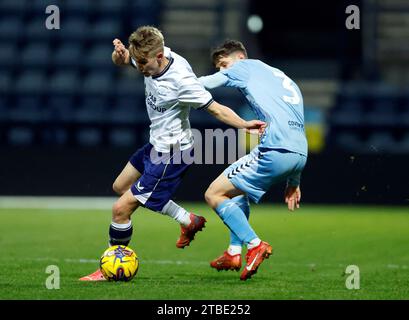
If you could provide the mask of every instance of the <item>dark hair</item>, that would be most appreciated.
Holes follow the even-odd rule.
[[[247,59],[247,52],[244,46],[240,41],[234,40],[225,40],[224,43],[216,47],[211,50],[211,57],[212,61],[215,66],[220,58],[223,57],[229,56],[231,54],[235,52],[242,52],[245,56]]]

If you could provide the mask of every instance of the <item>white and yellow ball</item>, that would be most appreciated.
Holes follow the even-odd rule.
[[[130,248],[126,246],[122,245],[114,245],[107,249],[103,254],[100,259],[100,269],[103,275],[107,280],[112,281],[130,281],[135,276],[137,272],[139,267],[139,263],[138,258],[135,252]]]

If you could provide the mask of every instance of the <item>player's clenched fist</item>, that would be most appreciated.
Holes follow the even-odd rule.
[[[114,63],[118,65],[125,64],[129,63],[129,52],[124,45],[119,39],[115,39],[113,40],[114,50],[112,54],[112,59]]]

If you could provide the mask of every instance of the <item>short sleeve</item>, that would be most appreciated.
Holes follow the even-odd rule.
[[[204,87],[198,80],[197,78],[192,76],[193,77],[186,77],[180,80],[179,85],[178,98],[180,105],[184,105],[192,107],[199,110],[208,108],[213,101],[213,97]]]
[[[211,75],[205,76],[198,78],[199,82],[207,89],[213,89],[218,87],[225,86],[228,81],[228,80],[227,76],[220,72],[218,72]]]
[[[225,85],[229,87],[241,88],[245,88],[247,85],[249,77],[250,72],[249,74],[248,64],[245,63],[245,61],[239,61],[235,63],[230,68],[219,71],[226,76],[227,76],[228,80]]]

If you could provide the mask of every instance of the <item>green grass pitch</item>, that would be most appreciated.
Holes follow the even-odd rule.
[[[304,205],[295,213],[289,213],[283,205],[254,205],[251,216],[251,223],[260,237],[272,244],[274,251],[272,256],[261,265],[257,273],[252,279],[245,282],[239,280],[239,272],[227,271],[217,272],[209,267],[209,261],[222,253],[228,244],[228,231],[216,215],[203,204],[193,203],[184,203],[185,208],[204,215],[208,221],[207,226],[188,247],[182,250],[174,246],[179,233],[179,225],[168,217],[140,208],[133,216],[134,234],[130,247],[134,249],[140,258],[140,267],[137,275],[130,283],[80,282],[78,278],[94,271],[98,265],[98,259],[107,246],[107,235],[110,218],[110,210],[13,209],[0,209],[0,299],[217,299],[409,299],[409,210],[401,207],[384,207],[320,206]],[[348,290],[345,285],[348,276],[344,273],[348,265],[358,265],[360,273],[360,290]],[[45,285],[48,275],[45,271],[48,265],[58,265],[60,272],[60,289],[48,290]]]

